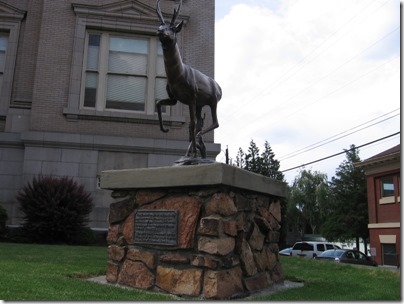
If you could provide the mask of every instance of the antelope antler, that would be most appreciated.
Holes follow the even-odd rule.
[[[172,19],[170,23],[171,26],[174,26],[175,24],[175,22],[179,14],[182,4],[182,0],[180,0],[180,3],[178,7],[178,9],[177,11],[174,7],[174,13]]]
[[[175,22],[178,17],[182,4],[182,0],[180,0],[180,3],[177,10],[174,7],[174,13],[172,19],[170,23],[171,26],[175,25]],[[156,10],[157,14],[160,20],[162,25],[165,25],[164,17],[163,17],[159,3],[160,3],[160,0],[157,0],[156,7],[157,5]]]
[[[165,23],[160,7],[159,3],[160,1],[161,0],[157,0],[157,4],[156,11],[158,16],[160,20],[162,25],[166,24]]]

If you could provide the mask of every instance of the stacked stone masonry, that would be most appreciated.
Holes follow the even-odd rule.
[[[245,296],[257,291],[269,288],[272,284],[283,282],[284,278],[278,256],[278,244],[280,233],[281,211],[280,202],[278,197],[222,185],[218,186],[164,188],[154,189],[116,190],[111,194],[115,201],[111,204],[109,216],[108,246],[108,262],[106,279],[110,283],[114,283],[142,289],[166,292],[173,294],[204,299],[231,299]],[[175,210],[178,215],[178,238],[176,246],[141,244],[135,243],[136,224],[135,215],[140,210]]]

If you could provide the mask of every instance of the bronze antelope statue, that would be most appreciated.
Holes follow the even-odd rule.
[[[169,132],[163,126],[161,106],[174,106],[179,101],[184,104],[189,106],[190,115],[189,136],[190,143],[186,155],[196,157],[198,148],[202,158],[206,158],[206,149],[202,139],[202,135],[217,128],[219,125],[217,117],[217,104],[221,98],[222,94],[221,88],[212,78],[189,66],[183,63],[177,43],[176,34],[181,31],[183,25],[183,21],[176,25],[176,20],[179,14],[183,0],[181,0],[178,9],[174,9],[174,14],[169,25],[165,23],[159,4],[160,0],[157,0],[156,9],[157,14],[161,23],[158,30],[158,34],[163,50],[164,62],[167,79],[167,84],[166,88],[169,98],[160,100],[156,104],[160,125],[161,132]],[[204,106],[210,106],[213,124],[203,130],[203,119],[201,113]]]

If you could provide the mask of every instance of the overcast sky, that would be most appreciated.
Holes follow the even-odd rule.
[[[268,141],[281,165],[282,171],[341,152],[352,144],[360,146],[400,131],[400,1],[393,0],[216,0],[215,78],[224,92],[218,107],[219,128],[215,132],[215,142],[221,143],[223,152],[228,145],[230,157],[235,159],[239,146],[246,152],[252,139],[263,151],[264,141]],[[363,160],[390,148],[400,143],[400,134],[359,149],[359,155]],[[335,174],[335,170],[346,157],[342,155],[310,165],[304,168],[326,173],[329,179]],[[285,172],[286,179],[290,184],[298,174],[300,169]],[[225,162],[225,155],[221,152],[216,161]]]

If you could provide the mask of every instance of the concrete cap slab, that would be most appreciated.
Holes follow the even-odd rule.
[[[212,164],[150,168],[114,170],[103,171],[101,174],[100,184],[102,189],[116,190],[123,189],[165,188],[195,186],[207,186],[222,185],[234,187],[279,197],[286,197],[287,188],[286,183],[239,168],[221,163],[214,163]]]

